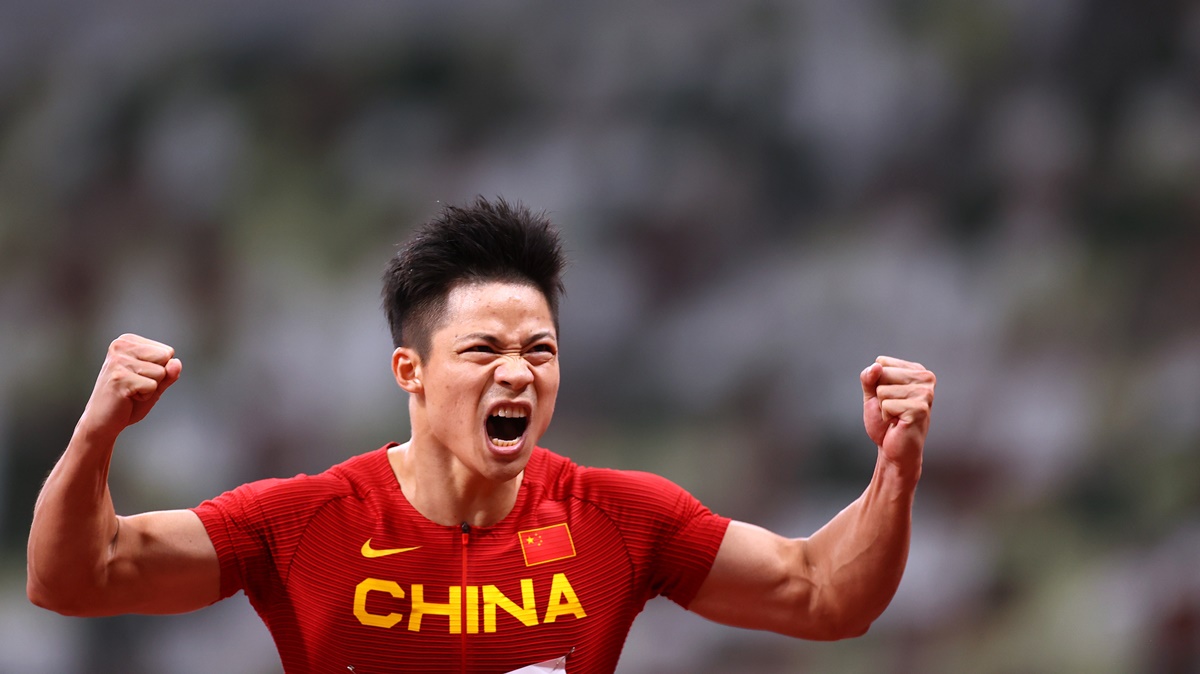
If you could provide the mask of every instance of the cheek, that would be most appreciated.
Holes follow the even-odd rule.
[[[559,385],[559,374],[557,368],[546,373],[538,379],[537,388],[538,397],[540,406],[548,412],[553,411]]]
[[[539,389],[539,393],[545,390],[551,390],[556,391],[559,385],[560,371],[556,359],[541,365],[536,368],[536,375],[535,382]]]
[[[426,394],[426,399],[431,412],[439,417],[434,422],[446,425],[454,425],[466,423],[473,421],[480,396],[477,390],[461,379],[442,382],[439,386],[427,387]]]

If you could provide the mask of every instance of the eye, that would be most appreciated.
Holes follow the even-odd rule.
[[[490,346],[485,344],[477,344],[479,345],[474,345],[467,348],[462,352],[467,353],[486,353],[488,354],[495,353],[494,349]]]
[[[556,354],[556,346],[549,343],[541,343],[530,346],[524,355],[533,362],[538,363],[549,362]]]

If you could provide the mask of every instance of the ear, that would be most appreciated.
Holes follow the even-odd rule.
[[[392,355],[392,371],[397,384],[404,390],[412,394],[423,394],[423,385],[421,379],[421,362],[420,357],[413,349],[406,347],[400,347],[395,349]]]

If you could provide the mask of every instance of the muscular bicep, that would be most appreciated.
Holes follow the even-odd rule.
[[[108,565],[102,605],[104,614],[129,613],[159,614],[188,612],[208,605],[219,599],[220,568],[217,553],[199,517],[191,510],[168,510],[118,518],[119,525]]]
[[[821,619],[816,610],[819,579],[814,577],[816,570],[806,558],[808,552],[806,539],[788,539],[755,525],[734,521],[729,526],[709,574],[688,609],[713,621],[744,628],[768,630],[799,637],[814,639],[826,638]]]

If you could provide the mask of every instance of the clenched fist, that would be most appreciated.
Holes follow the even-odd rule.
[[[87,431],[115,437],[125,428],[143,419],[166,389],[179,379],[182,367],[181,361],[174,357],[174,349],[167,345],[132,334],[124,334],[111,343],[80,424]]]
[[[867,434],[880,449],[884,457],[902,468],[919,471],[924,443],[928,432],[931,408],[933,404],[936,376],[920,364],[885,356],[881,356],[861,373],[864,402],[864,422]]]

